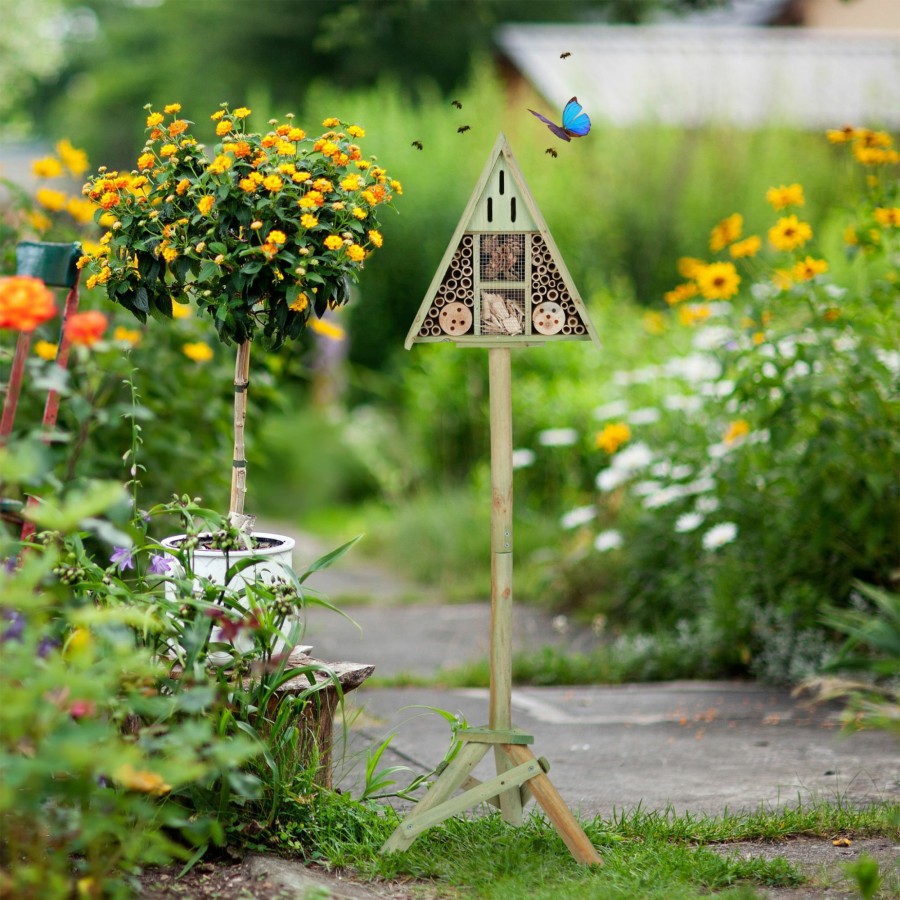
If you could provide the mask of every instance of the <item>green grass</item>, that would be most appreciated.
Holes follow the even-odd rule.
[[[581,823],[604,860],[603,868],[586,868],[575,862],[555,831],[540,814],[532,813],[521,827],[508,826],[497,814],[453,819],[424,833],[407,852],[382,857],[378,850],[399,821],[392,808],[358,804],[344,796],[324,795],[319,802],[297,808],[298,818],[281,822],[270,838],[270,847],[308,856],[310,841],[314,841],[314,858],[368,880],[418,880],[436,896],[460,896],[499,900],[532,897],[554,900],[669,898],[691,900],[712,894],[733,899],[760,897],[766,888],[807,884],[810,877],[784,859],[743,858],[710,848],[738,841],[778,841],[800,837],[830,838],[837,833],[854,837],[884,835],[899,838],[900,805],[883,804],[857,809],[839,802],[716,817],[640,810]],[[885,888],[897,887],[895,878]]]

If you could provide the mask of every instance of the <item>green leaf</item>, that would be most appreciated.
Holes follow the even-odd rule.
[[[85,520],[104,512],[119,503],[127,502],[127,495],[122,485],[114,482],[94,482],[83,491],[72,493],[61,506],[57,506],[46,500],[41,501],[38,505],[25,511],[24,516],[44,529],[66,532],[74,530]]]

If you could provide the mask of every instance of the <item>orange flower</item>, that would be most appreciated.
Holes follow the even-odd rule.
[[[94,310],[90,310],[75,314],[70,317],[66,326],[66,333],[73,344],[91,347],[100,340],[107,327],[107,317],[101,312]]]
[[[20,331],[31,332],[41,324],[56,315],[53,294],[40,279],[29,276],[12,276],[0,279],[0,328],[11,328]]]

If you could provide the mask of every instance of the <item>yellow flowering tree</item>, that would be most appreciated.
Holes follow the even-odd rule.
[[[365,137],[363,128],[332,118],[324,119],[322,135],[311,137],[289,117],[260,133],[246,130],[250,109],[222,107],[211,116],[217,141],[209,154],[192,131],[192,123],[181,117],[181,104],[170,104],[160,113],[147,106],[147,141],[131,173],[100,170],[85,185],[84,194],[100,207],[97,220],[106,227],[101,252],[82,257],[89,287],[101,286],[110,298],[144,321],[150,316],[172,317],[174,301],[195,303],[201,312],[209,315],[222,342],[238,345],[235,385],[235,452],[231,512],[242,516],[245,476],[243,437],[250,341],[260,338],[270,350],[302,335],[313,312],[319,317],[349,300],[349,284],[358,278],[368,256],[383,243],[378,215],[403,189],[382,167],[365,158],[356,141]]]

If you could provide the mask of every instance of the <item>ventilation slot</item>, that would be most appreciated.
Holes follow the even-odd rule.
[[[488,197],[487,200],[487,218],[488,222],[493,222],[492,198]]]
[[[516,198],[512,197],[510,201],[510,219],[513,224],[516,220]]]
[[[502,196],[505,190],[505,183],[504,185],[505,178],[505,174],[502,168],[499,172],[499,194]]]

